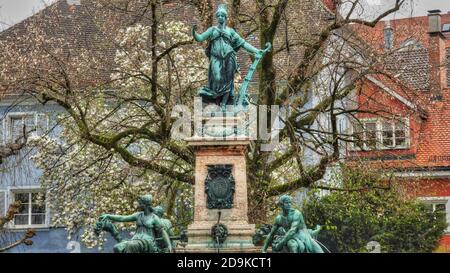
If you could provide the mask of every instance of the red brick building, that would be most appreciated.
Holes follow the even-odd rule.
[[[347,149],[348,155],[353,158],[363,159],[394,171],[397,177],[401,177],[408,191],[422,198],[434,210],[440,210],[446,213],[446,219],[450,224],[450,61],[450,13],[444,14],[435,9],[426,16],[379,22],[374,28],[356,28],[356,32],[379,55],[387,56],[385,66],[386,75],[371,75],[363,82],[357,97],[358,106],[362,110],[368,110],[367,113],[359,113],[360,123],[353,125],[353,134],[357,136],[357,143]],[[441,242],[440,251],[450,252],[450,227]]]

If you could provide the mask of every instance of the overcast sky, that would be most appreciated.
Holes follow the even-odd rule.
[[[450,9],[450,0],[406,0],[400,11],[390,16],[389,18],[401,18],[414,16],[422,16],[427,15],[428,10],[440,9],[443,13],[447,13]],[[393,6],[396,0],[364,0],[367,4],[368,11],[371,7],[379,13],[373,12],[380,15],[380,11],[386,11],[388,8]]]
[[[0,29],[4,29],[12,25],[21,21],[27,17],[38,11],[50,3],[56,0],[0,0]],[[444,13],[450,11],[450,0],[407,0],[407,5],[398,13],[391,17],[399,18],[411,16],[418,16],[427,15],[427,10],[436,9],[441,9]],[[368,9],[372,8],[374,13],[382,9],[386,9],[388,4],[392,4],[395,0],[361,0],[367,2]]]
[[[55,1],[53,0],[0,0],[0,29],[4,29],[23,20],[41,9],[50,3]]]

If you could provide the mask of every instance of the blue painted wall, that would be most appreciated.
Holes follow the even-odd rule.
[[[115,240],[107,236],[108,239],[102,250],[95,248],[86,248],[80,240],[81,231],[77,236],[72,236],[71,241],[67,237],[67,231],[63,228],[49,228],[49,229],[36,230],[36,235],[32,238],[33,244],[32,246],[21,245],[8,251],[11,253],[111,253]],[[23,231],[11,231],[9,235],[18,238],[22,235]]]
[[[38,253],[47,252],[51,253],[88,252],[111,252],[115,242],[111,237],[107,242],[102,251],[97,248],[86,248],[81,242],[80,238],[81,232],[73,237],[69,241],[68,234],[64,228],[44,228],[40,229],[36,229],[36,236],[32,238],[33,244],[30,246],[22,245],[12,249],[8,252],[23,252]],[[6,159],[0,166],[0,191],[5,190],[11,187],[39,187],[39,179],[41,172],[35,165],[29,157],[33,152],[25,155],[29,150],[25,149],[17,156],[12,156]],[[34,113],[48,116],[48,126],[51,130],[49,135],[56,138],[61,131],[61,128],[55,125],[57,117],[63,110],[60,106],[53,104],[44,105],[28,101],[21,104],[16,101],[7,102],[3,100],[0,106],[0,119],[2,127],[0,129],[3,133],[0,136],[5,133],[5,127],[2,122],[6,121],[8,114],[21,113]],[[20,238],[24,231],[20,230],[11,229],[6,231],[3,235],[12,240]]]

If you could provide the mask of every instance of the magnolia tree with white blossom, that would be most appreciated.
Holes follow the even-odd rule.
[[[47,200],[53,215],[54,225],[64,225],[71,233],[81,227],[87,227],[81,239],[89,246],[97,245],[102,240],[93,233],[93,229],[100,213],[111,212],[124,215],[134,213],[137,209],[136,199],[145,192],[155,196],[156,202],[168,207],[168,215],[174,223],[186,225],[185,221],[190,219],[192,204],[192,188],[181,183],[172,183],[163,176],[135,166],[131,166],[112,149],[108,150],[82,138],[74,120],[70,115],[62,113],[56,123],[63,128],[57,139],[48,136],[32,138],[30,144],[38,147],[38,153],[32,158],[44,172],[41,181],[42,185],[47,191]],[[119,31],[116,41],[120,48],[116,52],[114,60],[117,66],[111,76],[112,92],[95,92],[85,106],[89,112],[89,123],[95,124],[95,130],[103,135],[113,134],[128,124],[133,127],[144,127],[148,130],[157,130],[157,124],[152,121],[152,116],[156,114],[150,102],[141,101],[149,85],[145,77],[152,72],[152,55],[147,46],[151,27],[138,24]],[[207,65],[202,47],[181,48],[172,50],[173,58],[170,64],[165,59],[161,61],[158,82],[163,86],[169,86],[170,82],[175,83],[172,92],[187,92],[195,90],[204,79],[207,72]],[[135,141],[131,138],[123,141],[129,142],[126,146],[127,152],[142,160],[164,162],[166,167],[181,172],[187,168],[182,162],[177,163],[173,155],[164,150],[159,143],[146,139]],[[166,22],[161,27],[161,41],[158,45],[158,52],[178,43],[188,42],[190,38],[188,34],[189,29],[185,24],[178,22]],[[164,68],[170,66],[176,67],[176,74]],[[127,75],[137,75],[132,78]]]

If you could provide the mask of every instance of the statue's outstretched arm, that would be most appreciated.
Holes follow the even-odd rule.
[[[319,225],[317,225],[315,229],[310,232],[310,233],[312,237],[317,237],[317,236],[321,230],[321,226]]]
[[[247,42],[244,42],[242,46],[244,49],[251,53],[257,54],[262,52],[262,50],[260,50],[254,47],[254,46]]]
[[[192,30],[192,34],[194,38],[197,42],[202,42],[209,38],[211,34],[212,30],[212,28],[210,28],[206,31],[203,33],[199,34],[196,32],[197,28],[197,25],[194,25]]]
[[[164,228],[162,228],[162,232],[163,238],[167,246],[170,253],[172,252],[172,244],[170,240],[170,238],[168,234]]]
[[[264,245],[262,251],[264,253],[266,252],[268,247],[272,241],[273,239],[274,234],[276,233],[279,227],[276,223],[272,228],[264,243]]]
[[[137,214],[129,215],[124,215],[126,216],[120,215],[113,215],[105,214],[100,217],[100,220],[107,219],[108,219],[114,222],[129,222],[136,221],[137,219]]]

